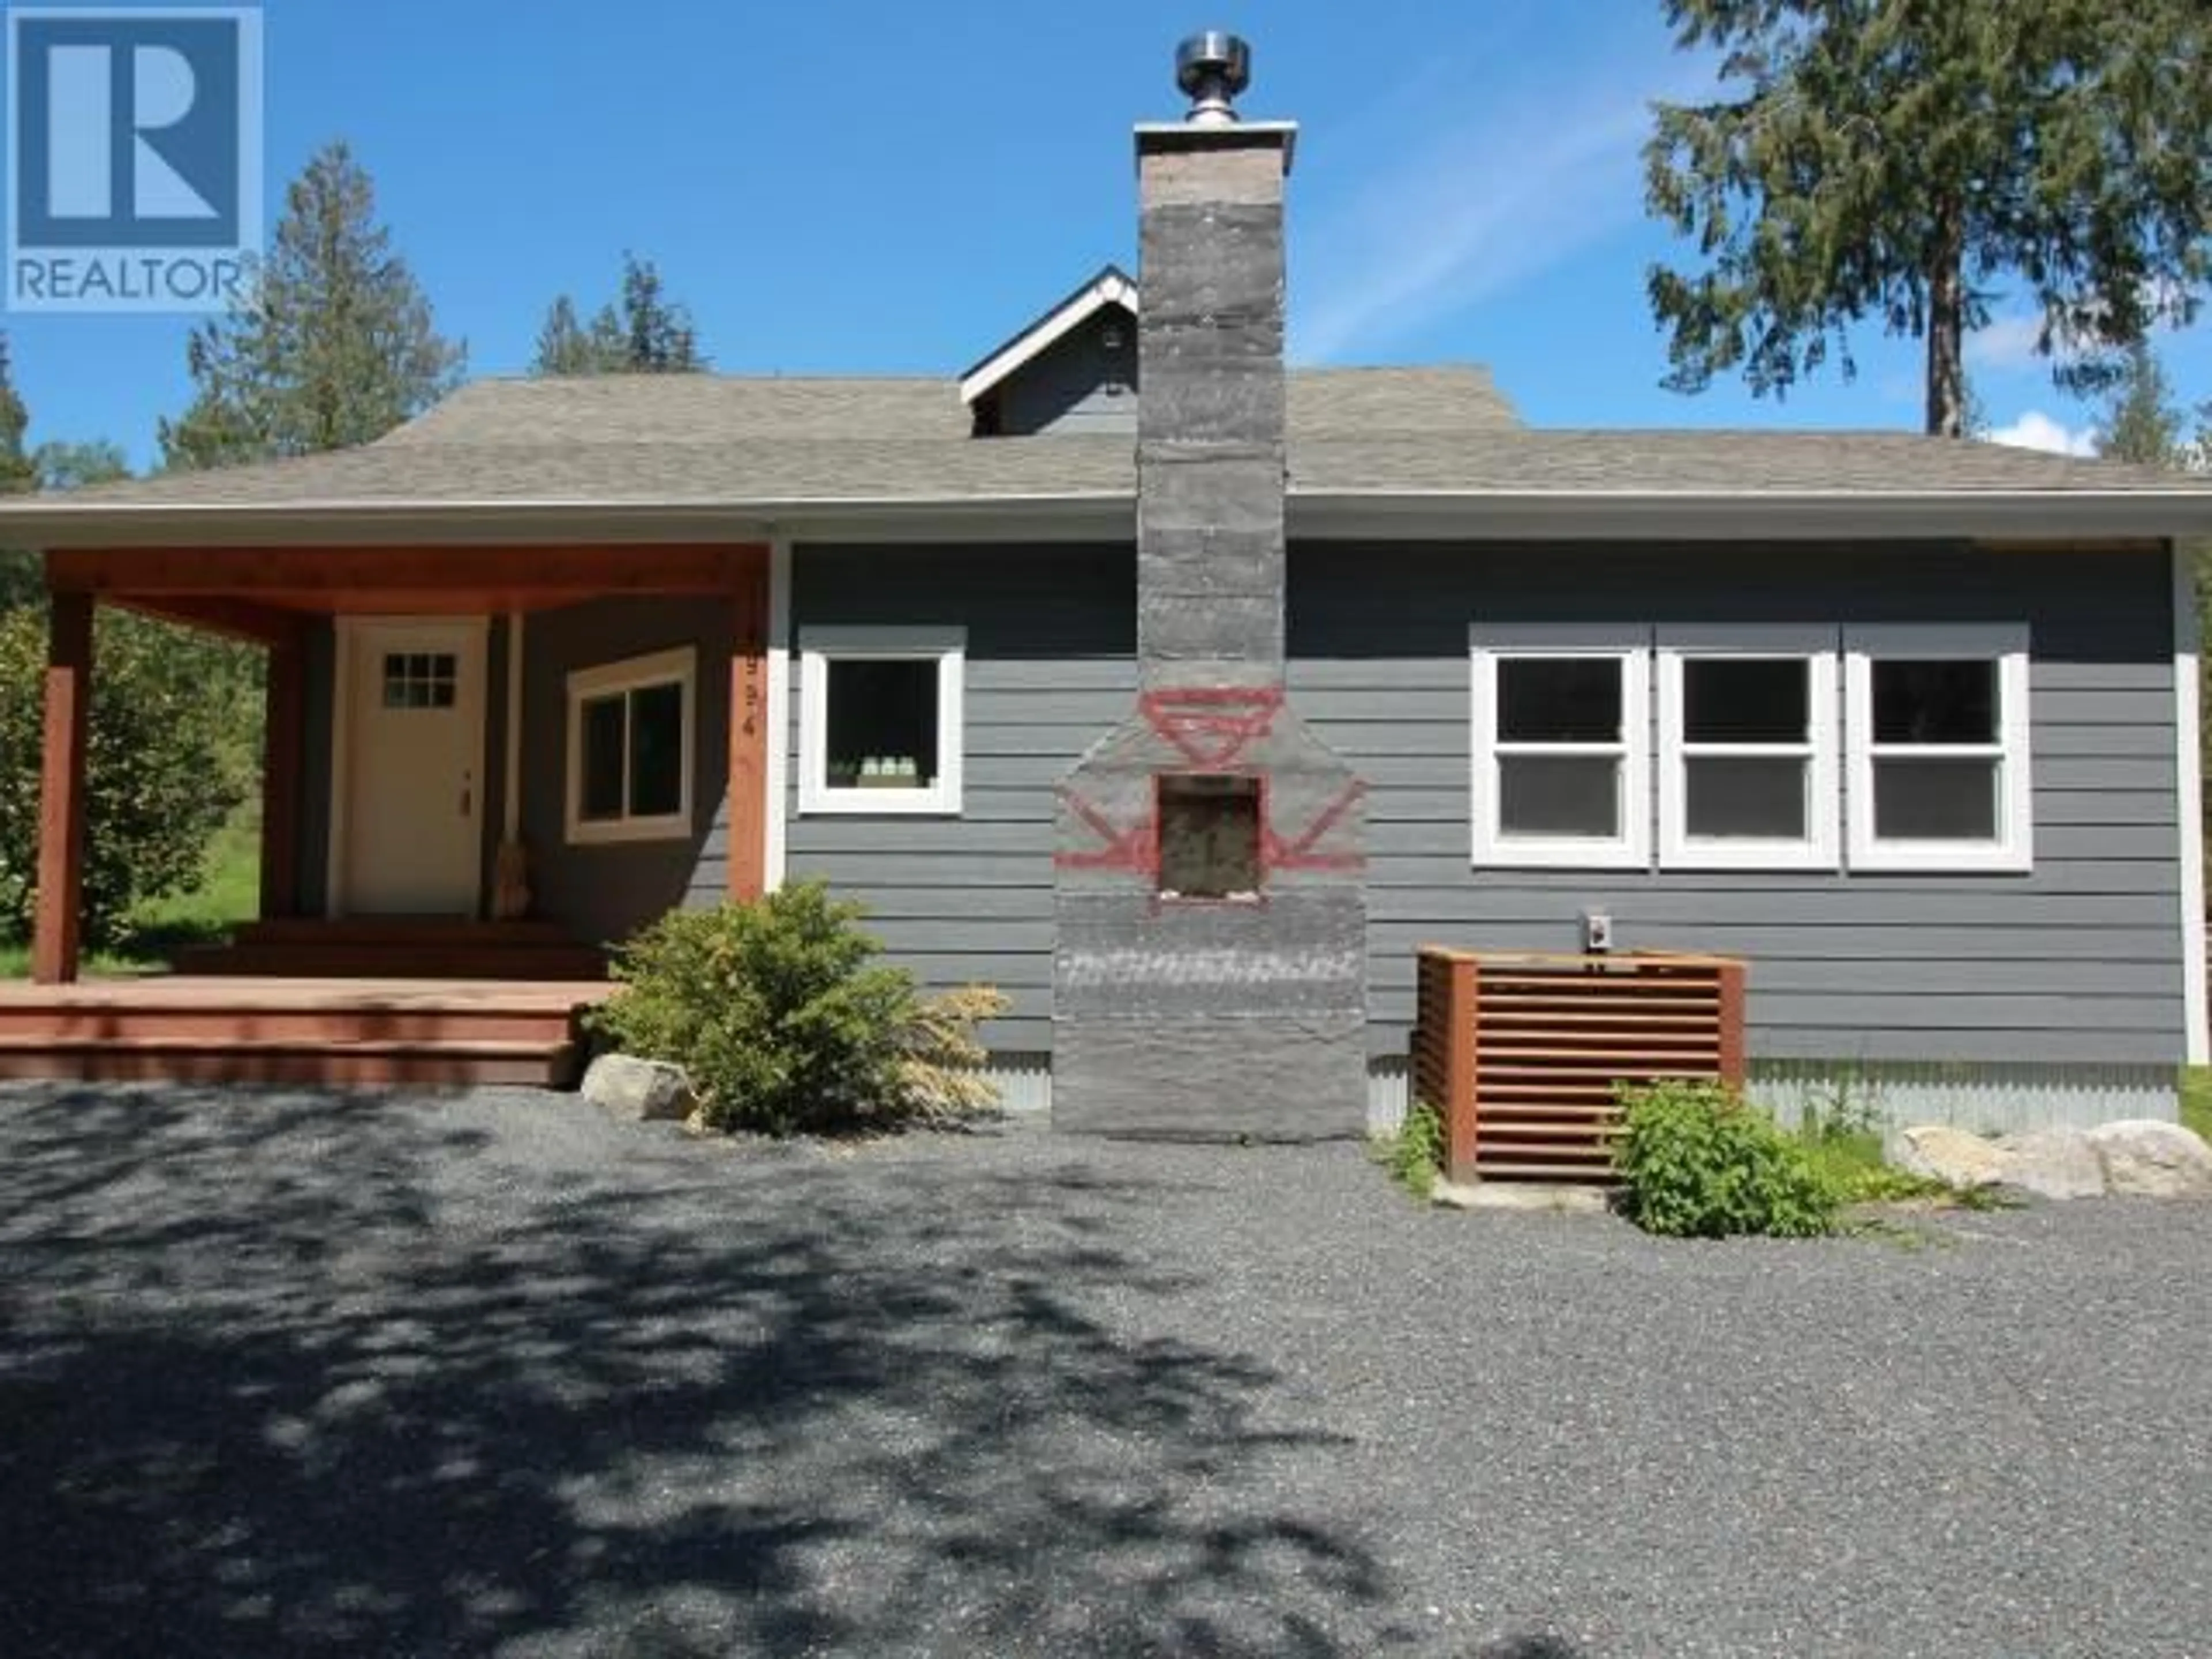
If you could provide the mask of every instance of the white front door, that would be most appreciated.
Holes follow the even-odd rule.
[[[351,915],[473,915],[479,901],[483,791],[485,625],[481,619],[408,619],[342,621],[340,720],[343,736],[337,757],[331,892],[333,911]]]

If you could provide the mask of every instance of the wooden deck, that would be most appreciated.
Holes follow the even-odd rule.
[[[0,1078],[461,1086],[477,1084],[571,1085],[580,1057],[579,1016],[616,988],[604,980],[315,978],[172,975],[57,985],[0,984]]]

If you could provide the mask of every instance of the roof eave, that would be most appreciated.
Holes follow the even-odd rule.
[[[20,501],[0,507],[0,543],[46,549],[113,546],[492,544],[586,540],[619,543],[764,539],[779,532],[827,539],[908,540],[1125,538],[1133,533],[1134,495],[1125,489],[933,498],[869,497],[667,502],[566,501],[327,501],[270,505]],[[1863,492],[1443,492],[1301,489],[1293,485],[1287,505],[1291,534],[1305,538],[1649,542],[1795,540],[1850,538],[1925,541],[2171,538],[2212,535],[2212,490]]]

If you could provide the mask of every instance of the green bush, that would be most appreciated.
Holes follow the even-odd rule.
[[[101,949],[124,942],[129,910],[143,901],[187,890],[201,878],[207,848],[252,785],[257,701],[251,693],[255,668],[250,651],[104,607],[98,617],[88,752],[83,917],[87,945]],[[47,623],[42,605],[0,612],[0,932],[20,937],[27,929],[34,901]]]
[[[1410,1106],[1401,1127],[1393,1133],[1374,1135],[1370,1144],[1371,1155],[1413,1197],[1425,1203],[1432,1196],[1436,1182],[1443,1171],[1445,1146],[1444,1126],[1437,1111],[1423,1103],[1415,1102]]]
[[[633,1054],[673,1062],[686,1070],[708,1127],[780,1134],[830,1132],[957,1115],[996,1103],[978,1069],[984,1054],[973,1033],[975,1023],[1004,1012],[1004,998],[985,987],[925,999],[906,971],[879,962],[881,946],[858,927],[862,907],[831,900],[821,883],[800,883],[752,902],[668,913],[616,952],[616,973],[624,988],[592,1015],[592,1025]]]
[[[1747,1235],[1798,1237],[1818,1236],[1832,1231],[1839,1196],[1806,1146],[1730,1091],[1713,1084],[1672,1081],[1622,1089],[1626,1127],[1616,1150],[1626,1214],[1646,1231],[1673,1237],[1718,1237]]]

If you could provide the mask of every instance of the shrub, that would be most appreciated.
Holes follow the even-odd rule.
[[[122,941],[127,912],[143,901],[188,890],[201,878],[205,850],[232,811],[247,795],[252,766],[252,652],[103,607],[98,618],[88,754],[83,916],[87,944],[103,948]],[[34,900],[47,627],[43,606],[26,606],[0,614],[0,931],[19,935],[27,928]]]
[[[1436,1182],[1443,1171],[1445,1138],[1443,1120],[1435,1109],[1417,1101],[1410,1106],[1399,1129],[1392,1134],[1376,1134],[1371,1142],[1372,1157],[1417,1200],[1425,1202],[1432,1196]]]
[[[668,913],[616,952],[616,973],[625,987],[592,1014],[592,1023],[629,1052],[684,1066],[710,1127],[784,1135],[943,1118],[988,1109],[996,1097],[978,1070],[985,1054],[973,1035],[975,1023],[1004,1012],[1005,999],[984,987],[924,999],[906,971],[879,962],[881,946],[858,927],[862,907],[831,900],[821,883],[801,883],[750,902]]]
[[[1718,1237],[1747,1235],[1802,1237],[1830,1231],[1839,1198],[1805,1145],[1728,1089],[1711,1084],[1672,1081],[1622,1089],[1626,1127],[1616,1150],[1626,1213],[1646,1231],[1673,1237]]]

